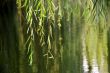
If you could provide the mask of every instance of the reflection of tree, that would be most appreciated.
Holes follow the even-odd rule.
[[[5,1],[0,0],[0,69],[2,69],[0,73],[53,73],[82,73],[82,43],[83,39],[84,39],[86,47],[85,46],[88,61],[89,69],[91,73],[92,67],[92,60],[95,58],[97,61],[98,66],[100,71],[107,71],[107,60],[106,62],[107,55],[110,56],[109,53],[109,49],[107,53],[107,44],[109,48],[109,30],[108,32],[108,41],[107,39],[107,30],[109,25],[108,24],[108,18],[106,18],[107,10],[109,6],[108,0],[55,0],[23,0],[25,1],[19,0],[3,0]],[[105,64],[102,67],[102,59],[105,59],[103,60]],[[108,61],[108,66],[110,65],[109,62],[109,58]],[[85,37],[82,36],[84,35]]]

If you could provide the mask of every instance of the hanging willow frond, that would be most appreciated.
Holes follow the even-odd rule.
[[[108,11],[110,1],[108,0],[92,0],[93,4],[92,14],[93,16],[93,20],[97,18],[97,15],[107,16],[106,15],[107,10]]]

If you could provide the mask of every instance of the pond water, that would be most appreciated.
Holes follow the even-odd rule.
[[[97,64],[96,59],[93,59],[92,66],[91,68],[88,64],[88,61],[86,57],[87,56],[83,56],[83,67],[84,73],[99,73],[98,69],[98,65]]]
[[[85,32],[83,35],[82,44],[83,49],[82,53],[83,57],[83,73],[109,73],[108,70],[108,54],[107,51],[108,53],[107,47],[107,43],[106,45],[107,41],[106,37],[107,37],[104,32],[103,34],[100,35],[102,36],[99,36],[97,31],[92,29],[94,29],[93,27],[86,36]],[[93,35],[94,33],[94,37]]]
[[[107,60],[104,55],[101,56],[100,61],[98,61],[98,57],[94,56],[96,55],[92,56],[95,58],[90,58],[86,57],[89,55],[86,55],[83,51],[83,73],[110,73],[108,71],[108,67]],[[92,51],[91,50],[91,52],[92,52]]]

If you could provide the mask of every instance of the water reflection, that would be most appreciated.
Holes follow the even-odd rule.
[[[95,58],[94,60],[93,58],[92,62],[92,66],[90,66],[89,67],[87,58],[84,54],[83,59],[83,67],[84,73],[99,73],[98,69],[98,65]]]
[[[88,62],[86,56],[84,54],[83,59],[83,65],[84,73],[88,73],[89,69],[88,68]]]
[[[108,52],[107,48],[108,50],[107,45],[107,37],[106,39],[107,35],[106,37],[106,31],[104,32],[100,35],[99,36],[99,32],[95,30],[95,27],[92,28],[88,31],[89,33],[84,32],[82,36],[82,40],[83,52],[83,73],[109,73],[108,70],[108,63],[107,59],[108,57],[108,53],[106,52]]]
[[[93,58],[92,67],[92,73],[99,73],[98,69],[98,65],[95,58],[94,60]]]

